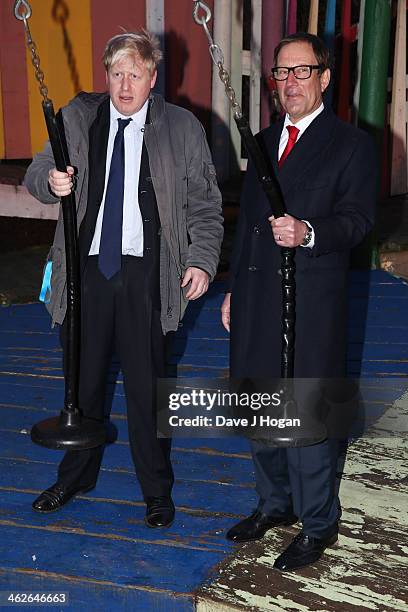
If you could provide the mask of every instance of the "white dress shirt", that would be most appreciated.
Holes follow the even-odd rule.
[[[312,113],[301,119],[295,124],[291,121],[288,114],[286,113],[285,119],[280,139],[278,153],[278,160],[281,157],[289,139],[289,133],[286,126],[295,126],[299,131],[296,142],[299,140],[305,131],[316,117],[324,110],[323,101],[320,106]],[[314,230],[310,223],[306,220],[302,220],[312,231],[312,237],[309,243],[303,248],[313,248],[315,241],[315,237]]]
[[[289,137],[287,126],[292,126],[296,127],[299,131],[296,142],[299,140],[305,131],[316,117],[324,110],[324,104],[322,103],[314,112],[298,121],[296,124],[292,122],[287,114],[286,114],[282,131],[279,144],[278,159],[281,157],[288,141]]]
[[[143,140],[143,135],[148,105],[148,99],[138,112],[131,116],[132,120],[124,131],[125,164],[124,183],[123,219],[122,232],[122,255],[143,256],[143,225],[138,198],[138,189]],[[110,128],[107,149],[105,173],[105,185],[102,200],[97,219],[94,235],[90,249],[89,255],[99,255],[99,249],[106,192],[115,137],[118,129],[118,118],[126,119],[130,118],[120,115],[110,100]]]

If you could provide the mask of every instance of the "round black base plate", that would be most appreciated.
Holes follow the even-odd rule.
[[[31,438],[34,443],[51,449],[68,450],[83,450],[93,448],[104,444],[106,440],[106,428],[104,424],[97,421],[85,418],[80,418],[78,426],[67,426],[61,417],[54,417],[42,421],[34,425],[31,430]]]

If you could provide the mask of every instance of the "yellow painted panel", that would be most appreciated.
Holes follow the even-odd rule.
[[[49,90],[49,97],[53,100],[55,111],[68,102],[79,90],[92,91],[92,61],[91,16],[90,0],[43,0],[36,2],[32,2],[32,16],[29,22],[32,36],[36,44],[45,78],[45,83]],[[47,136],[41,103],[42,99],[31,63],[31,54],[27,51],[30,124],[31,140],[33,154],[42,149]]]
[[[4,118],[3,114],[2,95],[1,76],[1,72],[0,75],[0,159],[3,159],[5,156],[5,152],[4,131]]]

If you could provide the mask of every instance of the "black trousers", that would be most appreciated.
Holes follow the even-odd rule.
[[[150,271],[144,258],[122,256],[122,269],[109,281],[100,272],[97,265],[98,256],[89,256],[82,280],[81,311],[81,352],[79,386],[79,407],[85,416],[100,420],[104,418],[108,377],[113,355],[118,354],[122,371],[126,398],[129,441],[136,472],[144,497],[170,495],[174,479],[170,460],[171,440],[157,438],[155,397],[157,377],[165,377],[165,337],[162,332],[160,321],[160,312],[151,297]],[[101,464],[104,446],[81,451],[67,451],[59,467],[58,478],[68,487],[87,487],[95,484]]]

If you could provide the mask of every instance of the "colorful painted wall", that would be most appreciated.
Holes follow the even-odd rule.
[[[383,193],[399,194],[407,192],[406,75],[406,0],[261,0],[205,0],[213,13],[209,26],[212,31],[215,13],[230,33],[231,49],[225,51],[234,59],[250,53],[243,44],[242,35],[234,37],[231,26],[238,14],[246,14],[246,25],[262,24],[257,35],[261,43],[262,85],[253,89],[260,98],[260,126],[267,126],[273,113],[268,87],[273,85],[268,79],[274,47],[282,35],[299,29],[317,33],[326,40],[336,56],[333,84],[327,100],[344,120],[357,122],[365,129],[374,129],[383,162]],[[192,20],[193,0],[30,0],[33,12],[29,22],[33,37],[37,45],[50,94],[56,108],[64,104],[80,90],[104,91],[105,81],[101,58],[106,40],[123,29],[133,30],[148,26],[152,18],[162,25],[165,60],[161,86],[168,100],[191,109],[202,120],[210,136],[211,110],[218,108],[217,95],[225,97],[222,87],[218,92],[212,87],[212,68],[206,35]],[[14,159],[29,158],[41,148],[46,138],[38,88],[25,44],[23,25],[13,17],[14,0],[0,0],[0,159]],[[239,86],[240,76],[235,66],[232,71],[233,82]],[[250,81],[259,80],[260,75],[250,73]],[[217,142],[212,150],[217,163]],[[232,129],[227,120],[223,118],[228,132]],[[262,11],[262,18],[252,13]]]
[[[65,104],[79,91],[103,91],[105,87],[105,77],[101,59],[106,41],[122,29],[135,30],[146,26],[146,2],[142,0],[42,0],[31,0],[32,13],[29,24],[33,38],[37,46],[50,95],[56,109]],[[23,24],[14,18],[14,0],[0,0],[0,159],[30,158],[36,152],[41,149],[46,138],[46,132],[42,115],[41,99],[31,63],[30,54],[26,49]],[[192,0],[164,0],[166,30],[165,35],[166,57],[171,58],[166,67],[167,98],[171,101],[181,103],[195,111],[208,128],[211,103],[211,63],[208,55],[206,39],[192,21]]]

